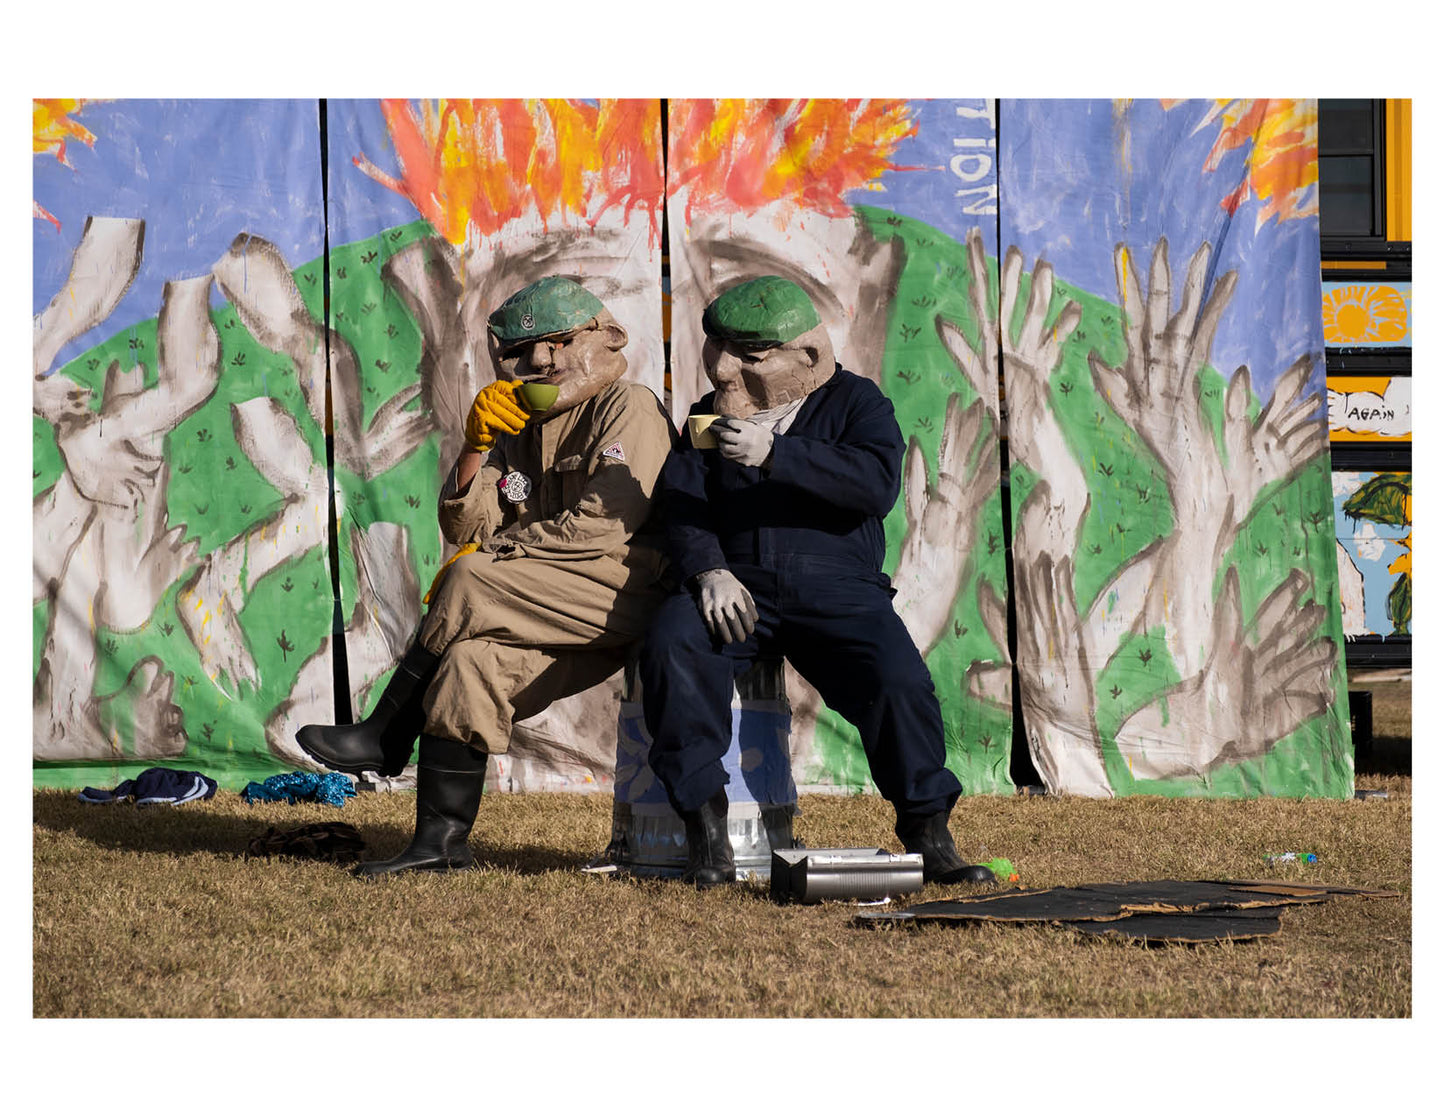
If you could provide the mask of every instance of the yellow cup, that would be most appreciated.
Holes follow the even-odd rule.
[[[544,413],[551,408],[559,395],[559,385],[538,381],[520,383],[516,393],[529,413],[536,415]]]
[[[700,449],[708,449],[717,447],[716,437],[709,429],[714,422],[718,420],[721,416],[714,414],[689,415],[688,423],[691,442],[694,447]]]

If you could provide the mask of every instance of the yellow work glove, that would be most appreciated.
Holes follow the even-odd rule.
[[[474,542],[462,545],[440,568],[423,600],[423,604],[429,604],[432,596],[436,591],[441,582],[446,569],[454,562],[463,555],[475,552],[479,549],[480,544]]]
[[[519,434],[530,416],[514,398],[519,382],[507,380],[497,380],[482,388],[475,398],[466,422],[464,435],[467,445],[480,452],[488,451],[495,442],[498,433]]]

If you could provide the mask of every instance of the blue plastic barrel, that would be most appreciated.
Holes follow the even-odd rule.
[[[728,775],[728,830],[740,879],[769,879],[773,849],[793,848],[792,821],[797,809],[797,795],[789,753],[791,714],[785,687],[782,659],[761,659],[735,681],[732,709],[733,737],[723,763]],[[640,681],[634,664],[626,672],[618,725],[612,836],[604,859],[637,876],[679,876],[685,867],[687,853],[684,823],[669,805],[663,785],[646,762],[652,743],[643,716]]]

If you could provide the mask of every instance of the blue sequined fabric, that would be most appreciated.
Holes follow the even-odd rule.
[[[240,794],[246,803],[277,801],[295,803],[299,801],[323,803],[339,807],[343,806],[347,798],[357,795],[352,783],[343,773],[333,772],[320,775],[310,772],[297,771],[269,777],[263,782],[250,782]]]

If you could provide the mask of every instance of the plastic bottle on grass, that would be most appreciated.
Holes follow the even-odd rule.
[[[1304,864],[1315,864],[1318,860],[1317,854],[1310,852],[1290,852],[1265,854],[1265,860],[1269,863],[1283,863],[1296,862]]]

